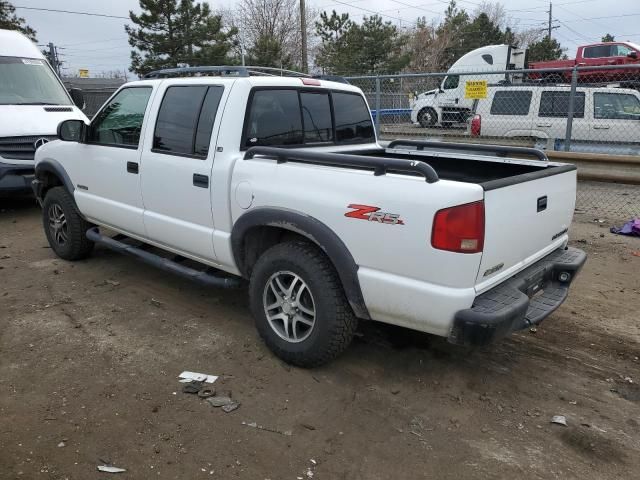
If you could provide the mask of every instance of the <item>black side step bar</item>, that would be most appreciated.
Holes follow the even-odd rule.
[[[324,152],[310,152],[284,148],[261,146],[256,146],[248,149],[244,156],[245,160],[253,159],[257,154],[274,159],[279,163],[294,162],[345,167],[372,168],[376,176],[383,175],[389,171],[417,173],[425,177],[427,183],[436,183],[439,179],[438,174],[431,166],[422,161],[383,158]]]
[[[539,149],[524,147],[495,145],[485,144],[461,143],[456,143],[433,141],[399,140],[392,140],[386,148],[391,149],[401,146],[410,147],[416,147],[417,150],[423,150],[427,148],[454,150],[468,152],[488,152],[500,156],[505,156],[508,154],[513,154],[533,156],[541,161],[548,162],[549,160],[545,153]]]
[[[129,245],[114,238],[107,236],[101,234],[98,227],[90,228],[86,233],[86,237],[92,241],[115,251],[133,256],[147,263],[166,271],[174,273],[208,286],[219,288],[238,288],[241,284],[241,279],[238,277],[233,278],[216,276],[206,271],[201,271],[181,265],[177,262],[146,251],[141,248]],[[122,238],[119,234],[117,237]]]

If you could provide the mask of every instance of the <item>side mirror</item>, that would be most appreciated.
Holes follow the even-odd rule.
[[[81,89],[77,88],[71,88],[69,91],[71,97],[75,105],[81,110],[85,108],[85,102],[83,93]]]
[[[637,59],[638,57],[638,52],[634,51],[632,51],[626,56],[633,59]]]
[[[58,126],[57,131],[57,135],[59,139],[63,141],[76,142],[80,142],[83,138],[86,125],[83,120],[70,119],[61,122]]]

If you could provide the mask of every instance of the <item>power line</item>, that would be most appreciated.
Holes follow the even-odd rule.
[[[114,15],[95,13],[87,12],[53,9],[32,7],[18,6],[16,4],[15,9],[21,9],[50,12],[61,13],[90,16],[119,19],[124,19],[129,20],[129,17],[118,16]]]

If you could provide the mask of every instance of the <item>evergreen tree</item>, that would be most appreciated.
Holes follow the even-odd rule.
[[[380,16],[364,17],[361,25],[350,21],[347,14],[339,15],[334,11],[330,17],[325,13],[321,15],[321,20],[316,25],[316,30],[322,41],[320,52],[317,62],[327,73],[340,74],[374,74],[395,73],[400,71],[409,64],[409,56],[404,50],[406,39],[391,22],[384,22]]]
[[[608,33],[607,34],[603,36],[601,41],[604,42],[613,42],[615,41],[615,37],[612,35]]]
[[[207,2],[198,3],[193,0],[138,0],[142,11],[140,15],[129,12],[131,20],[135,26],[126,25],[125,29],[129,37],[129,44],[136,49],[131,51],[131,70],[141,76],[155,69],[183,66],[230,64],[229,53],[232,47],[232,41],[237,32],[235,29],[224,30],[221,16],[213,14]]]
[[[546,35],[542,40],[531,43],[528,47],[528,57],[530,62],[556,60],[562,58],[564,50],[561,46],[558,41]]]
[[[283,51],[282,44],[274,38],[268,35],[264,35],[256,39],[255,44],[248,50],[248,64],[258,66],[263,66],[289,69],[293,69],[292,60],[290,55],[286,55]]]
[[[15,7],[9,2],[4,0],[0,0],[0,29],[13,30],[19,31],[35,42],[37,41],[36,35],[36,31],[25,23],[25,19],[17,16],[15,13]]]

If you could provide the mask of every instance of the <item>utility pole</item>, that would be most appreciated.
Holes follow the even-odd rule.
[[[308,71],[307,41],[307,34],[306,15],[305,0],[300,0],[300,17],[301,37],[302,69],[303,73],[307,73]]]
[[[549,40],[551,39],[552,29],[552,3],[551,1],[549,5],[548,16],[548,36]]]
[[[51,65],[59,76],[60,74],[60,63],[56,46],[51,42],[49,42],[48,46],[49,50],[48,54],[48,58]]]

